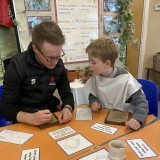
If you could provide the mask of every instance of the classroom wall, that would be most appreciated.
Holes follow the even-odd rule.
[[[155,4],[160,3],[160,0],[150,0],[149,13],[148,20],[148,24],[147,35],[147,39],[146,43],[144,60],[143,71],[143,78],[146,78],[146,72],[145,67],[152,67],[153,65],[153,56],[155,53],[160,51],[160,33],[159,31],[160,27],[160,23],[159,19],[160,15],[160,11],[154,11]],[[14,30],[14,28],[0,26],[0,58],[3,59],[7,58],[9,57],[17,51],[16,40]],[[83,67],[89,63],[87,62],[83,62],[85,63],[81,63],[67,64],[65,65],[67,69],[71,70],[72,69],[76,69],[78,66]],[[0,79],[2,79],[3,73],[1,63],[2,65],[1,59],[0,62]],[[155,76],[151,75],[153,79],[155,78],[153,77]],[[101,5],[99,6],[102,6],[102,2],[101,0]],[[1,80],[0,82],[1,84]]]
[[[146,41],[145,54],[144,59],[143,74],[143,78],[146,78],[147,72],[145,68],[148,67],[152,68],[153,66],[153,55],[160,51],[160,20],[160,11],[155,11],[154,9],[156,4],[160,4],[160,0],[150,0],[149,9],[148,22],[149,23],[145,25],[148,25]],[[153,74],[151,72],[150,76],[151,75],[150,79],[155,80],[156,82],[156,80]]]
[[[15,34],[15,31],[13,27],[5,27],[0,25],[0,84],[2,83],[3,77],[4,72],[3,63],[2,61],[7,58],[11,57],[16,54],[17,54],[17,46]]]

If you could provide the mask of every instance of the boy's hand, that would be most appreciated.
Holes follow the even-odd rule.
[[[126,126],[135,130],[138,130],[139,129],[141,125],[140,126],[140,122],[135,119],[131,118],[130,120],[125,123]]]
[[[93,102],[91,105],[91,109],[94,111],[99,111],[101,108],[101,104],[97,102]]]

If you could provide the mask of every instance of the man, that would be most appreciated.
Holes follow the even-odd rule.
[[[54,22],[46,22],[39,24],[34,27],[32,33],[32,41],[25,52],[19,54],[12,59],[10,63],[7,67],[4,78],[3,87],[2,106],[0,114],[9,120],[13,121],[13,123],[19,122],[28,123],[34,125],[38,125],[43,124],[51,120],[52,116],[52,112],[56,111],[56,106],[61,102],[57,98],[52,95],[57,88],[62,101],[62,109],[60,114],[58,118],[59,123],[64,123],[72,119],[72,111],[74,107],[74,102],[67,77],[66,70],[62,61],[61,58],[64,54],[62,47],[65,42],[65,38],[61,30],[58,25]]]

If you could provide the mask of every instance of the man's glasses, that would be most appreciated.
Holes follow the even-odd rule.
[[[58,60],[64,56],[65,54],[63,50],[62,49],[62,54],[60,56],[54,57],[49,57],[45,56],[41,50],[36,46],[39,51],[46,60],[48,62],[54,62],[52,61]]]

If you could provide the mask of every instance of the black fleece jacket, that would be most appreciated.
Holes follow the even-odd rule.
[[[18,112],[21,111],[28,112],[32,113],[42,109],[49,109],[53,112],[56,111],[56,106],[60,103],[59,99],[52,95],[57,88],[62,101],[62,108],[67,104],[74,108],[74,101],[69,84],[69,83],[64,65],[60,58],[58,62],[54,69],[47,69],[46,67],[42,66],[37,62],[35,58],[35,54],[30,44],[26,51],[15,56],[11,61],[6,70],[3,83],[3,87],[2,102],[0,111],[0,115],[4,116],[5,118],[14,122],[17,122],[16,117]]]

